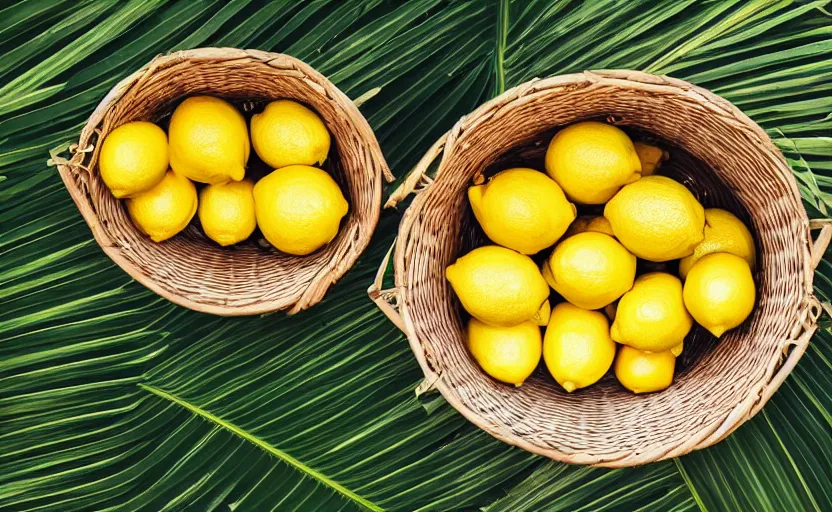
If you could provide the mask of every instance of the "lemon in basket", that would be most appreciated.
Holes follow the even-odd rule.
[[[641,177],[653,175],[670,156],[667,152],[658,147],[641,142],[634,142],[635,149],[642,166]]]
[[[199,195],[198,215],[202,228],[207,236],[222,246],[226,246],[241,242],[250,236],[256,227],[255,210],[252,181],[246,180],[210,185],[202,189]]]
[[[544,265],[543,273],[550,286],[572,304],[587,309],[598,309],[604,307],[617,299],[632,287],[636,271],[636,258],[611,236],[595,232],[584,232],[568,238],[558,244]]]
[[[640,258],[656,262],[662,262],[685,257],[693,254],[695,248],[704,238],[705,216],[703,207],[685,186],[667,177],[661,176],[648,176],[622,188],[605,206],[604,216],[609,220],[616,237],[631,253]]]
[[[161,181],[169,167],[168,144],[167,137],[163,130],[153,123],[137,121],[120,126],[108,134],[103,142],[99,158],[99,170],[101,178],[116,198],[126,198],[148,190]]]
[[[532,259],[513,250],[498,246],[492,245],[477,248],[460,258],[446,269],[446,276],[465,309],[473,316],[484,323],[495,326],[510,326],[529,321],[544,325],[548,319],[549,307],[548,300],[549,288]]]
[[[683,291],[684,301],[687,309],[695,320],[718,338],[726,331],[740,325],[753,310],[755,299],[755,286],[749,265],[742,257],[727,253],[714,253],[703,257],[693,265],[687,275]]]
[[[657,352],[671,349],[680,345],[692,327],[693,321],[684,304],[682,282],[676,277],[666,273],[656,272],[643,275],[636,279],[632,289],[623,295],[618,303],[614,321],[611,328],[611,336],[614,341],[642,350]]]
[[[545,158],[546,171],[563,189],[569,199],[584,204],[604,204],[624,185],[640,179],[641,164],[633,144],[628,135],[618,128],[604,123],[590,121],[573,124],[559,131],[549,144]]]
[[[564,236],[568,237],[585,232],[594,232],[603,233],[615,237],[611,225],[605,217],[601,216],[580,216],[570,226]]]
[[[616,347],[609,334],[609,324],[605,315],[600,312],[583,309],[568,303],[561,303],[554,307],[544,337],[543,353],[546,366],[554,378],[567,392],[586,387],[600,380],[613,363]]]
[[[514,326],[504,327],[490,326],[472,317],[467,326],[466,335],[468,346],[475,359],[484,371],[492,377],[503,382],[519,386],[532,374],[539,364],[542,352],[542,339],[540,327],[530,322],[524,322]]]
[[[471,206],[476,218],[488,237],[496,243],[524,254],[534,254],[552,245],[562,236],[576,216],[575,206],[567,200],[560,186],[546,175],[533,169],[523,168],[515,168],[502,171],[493,176],[487,183],[470,187],[467,191]]]
[[[674,374],[676,358],[670,350],[649,353],[627,346],[623,346],[619,349],[614,366],[614,371],[617,379],[624,387],[637,394],[659,391],[667,388],[672,384]]]
[[[327,157],[330,146],[330,135],[324,123],[316,113],[302,104],[289,100],[278,100],[269,103],[262,113],[253,116],[251,122],[252,143],[258,156],[271,167],[276,168],[297,164],[310,165],[320,165]]]
[[[143,233],[147,235],[155,242],[159,242],[169,239],[186,227],[196,212],[198,202],[196,188],[191,181],[173,171],[168,171],[159,183],[149,190],[126,200],[126,206],[130,217],[136,227]]]
[[[174,110],[169,127],[170,164],[174,171],[194,181],[211,184],[242,180],[245,174],[245,167],[249,158],[250,146],[246,122],[241,113],[231,104],[221,99],[207,96],[195,96],[185,100]]]
[[[684,279],[692,266],[701,258],[706,255],[718,252],[726,252],[742,257],[753,271],[756,261],[756,253],[754,241],[749,230],[740,219],[731,213],[721,209],[712,208],[705,210],[705,217],[704,240],[696,246],[693,254],[682,259],[679,263],[679,274]]]
[[[341,220],[348,212],[349,206],[337,183],[328,173],[320,169],[304,165],[292,165],[275,170],[257,182],[253,189],[256,221],[264,236],[274,247],[283,252],[295,255],[308,255],[333,240],[337,234]]]

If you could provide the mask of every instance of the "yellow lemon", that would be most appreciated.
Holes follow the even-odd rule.
[[[169,125],[170,163],[173,170],[194,181],[211,184],[242,180],[245,174],[245,167],[249,158],[250,146],[246,122],[241,113],[231,104],[221,99],[207,96],[195,96],[185,100],[175,109]]]
[[[594,232],[603,233],[614,237],[611,225],[605,217],[601,216],[581,216],[576,219],[569,228],[564,236],[568,237],[579,233],[588,232]]]
[[[575,206],[567,200],[560,186],[546,175],[533,169],[523,168],[513,168],[497,173],[485,184],[474,186],[468,189],[468,196],[475,216],[488,237],[496,243],[524,254],[534,254],[552,245],[562,236],[576,216]]]
[[[199,196],[198,216],[203,229],[208,237],[223,246],[227,246],[241,242],[250,236],[256,227],[255,209],[253,193],[253,184],[249,179],[241,181],[210,185],[202,189]]]
[[[598,381],[609,369],[614,359],[616,348],[609,335],[609,323],[603,313],[583,309],[568,303],[561,303],[553,308],[549,324],[544,335],[543,354],[546,365],[553,377],[567,392],[586,387]]]
[[[257,154],[264,162],[274,168],[278,168],[290,165],[321,165],[327,157],[330,146],[330,135],[321,118],[313,111],[305,106],[290,100],[277,100],[268,104],[263,112],[252,117],[251,124],[252,143]]]
[[[193,183],[186,178],[172,171],[168,171],[160,182],[149,190],[126,200],[126,206],[130,217],[136,227],[143,233],[147,235],[155,242],[160,242],[170,238],[186,227],[196,212],[198,202],[196,189]]]
[[[721,209],[705,209],[705,217],[704,240],[695,247],[693,254],[682,259],[679,264],[679,274],[684,279],[692,266],[703,256],[718,252],[727,252],[744,258],[753,271],[756,261],[756,252],[753,238],[749,230],[736,216],[729,212]]]
[[[631,290],[624,294],[618,303],[616,314],[611,330],[611,336],[614,341],[642,350],[656,352],[668,350],[681,344],[693,325],[693,321],[684,304],[682,283],[678,278],[670,274],[657,272],[643,275],[636,279]]]
[[[695,248],[704,238],[705,217],[703,208],[690,191],[681,184],[665,176],[647,176],[621,189],[605,206],[604,215],[610,222],[616,237],[630,252],[642,259],[659,262],[677,259],[693,254]]]
[[[559,131],[549,144],[545,158],[546,171],[563,189],[569,199],[584,204],[604,204],[624,185],[640,179],[641,164],[632,142],[628,136],[619,128],[599,122],[581,122],[569,126]]]
[[[661,166],[661,164],[669,158],[669,154],[660,148],[640,142],[634,142],[635,149],[642,166],[641,176],[643,177],[653,175]]]
[[[626,388],[636,393],[648,393],[663,390],[670,386],[673,380],[676,359],[670,350],[665,351],[648,353],[628,346],[622,346],[619,350],[615,361],[614,372],[619,382]]]
[[[473,316],[483,322],[495,326],[509,326],[532,320],[538,321],[535,316],[544,316],[549,309],[548,301],[549,289],[532,259],[513,250],[493,245],[476,248],[460,258],[446,269],[446,277],[459,298],[464,308]]]
[[[684,342],[682,342],[677,345],[671,348],[670,351],[675,357],[678,357],[683,352],[684,346]]]
[[[691,267],[684,285],[683,295],[686,308],[696,321],[718,338],[726,331],[740,325],[753,310],[756,290],[754,280],[747,262],[741,257],[727,253],[714,253],[703,257]]]
[[[535,325],[543,327],[547,325],[550,319],[551,312],[551,308],[549,300],[546,300],[541,307],[532,318],[531,322],[535,323]]]
[[[632,287],[636,271],[636,258],[611,236],[595,232],[584,232],[566,239],[559,244],[548,259],[548,278],[544,277],[553,289],[574,305],[588,309],[600,309],[617,299]]]
[[[275,248],[286,253],[296,255],[308,255],[334,239],[338,232],[341,219],[348,213],[348,204],[335,180],[323,170],[305,165],[292,165],[275,170],[257,182],[253,189],[254,196],[256,220],[264,236]]]
[[[541,269],[541,274],[546,282],[550,287],[554,289],[555,281],[550,268],[549,265],[548,259],[543,262]]]
[[[504,327],[490,326],[474,318],[470,318],[466,332],[466,336],[469,349],[481,368],[489,375],[497,380],[519,386],[532,374],[539,364],[542,352],[542,336],[538,326],[530,322],[524,322],[515,326]]]
[[[160,182],[168,169],[168,146],[167,137],[162,129],[154,124],[148,122],[136,121],[120,126],[108,134],[103,143],[99,157],[99,170],[101,177],[116,198],[129,197],[148,190]]]
[[[579,233],[586,232],[589,223],[592,218],[591,216],[578,216],[572,223],[569,227],[564,235],[564,238],[572,236]]]

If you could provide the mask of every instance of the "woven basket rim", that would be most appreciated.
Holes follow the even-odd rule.
[[[292,314],[312,306],[321,300],[328,289],[350,269],[369,243],[379,218],[382,189],[381,177],[390,182],[393,178],[372,128],[353,102],[323,75],[304,62],[289,55],[258,50],[217,47],[206,47],[179,51],[157,56],[146,64],[117,83],[98,104],[83,127],[77,143],[70,145],[71,159],[54,158],[61,178],[98,244],[108,256],[131,277],[157,294],[178,305],[197,311],[223,316],[236,316],[262,314],[287,309]],[[338,253],[342,259],[337,262],[330,261],[320,267],[299,297],[291,301],[284,298],[271,299],[240,306],[204,303],[173,292],[139,269],[122,254],[122,250],[99,220],[87,187],[78,185],[78,177],[85,182],[89,178],[84,174],[91,172],[84,163],[96,147],[91,143],[108,112],[132,90],[141,88],[143,83],[156,72],[182,63],[219,62],[257,62],[290,72],[309,81],[314,90],[338,106],[355,126],[374,164],[367,172],[374,173],[372,194],[375,207],[369,212],[369,221],[362,224],[361,234],[351,243],[355,250]]]
[[[612,84],[658,94],[680,94],[692,97],[706,108],[728,117],[751,136],[767,152],[774,156],[779,169],[787,178],[790,191],[799,203],[800,197],[796,181],[785,159],[761,128],[731,103],[702,88],[678,79],[629,70],[597,70],[530,80],[511,89],[483,104],[462,118],[432,146],[399,187],[390,196],[384,207],[394,207],[411,193],[419,192],[405,211],[399,228],[397,240],[380,267],[375,281],[367,292],[379,307],[405,334],[425,377],[417,393],[436,390],[467,419],[493,436],[509,444],[562,462],[609,467],[627,467],[679,456],[715,443],[723,439],[759,411],[777,389],[805,351],[816,329],[821,307],[813,292],[812,279],[814,271],[832,237],[832,223],[811,226],[823,229],[815,244],[809,235],[810,223],[804,209],[802,213],[806,236],[802,257],[804,265],[803,306],[799,324],[794,326],[791,339],[783,341],[783,349],[791,347],[788,357],[781,363],[778,357],[771,361],[764,381],[718,421],[703,425],[684,442],[643,453],[621,453],[614,457],[600,457],[587,453],[566,453],[554,448],[544,448],[501,428],[467,406],[453,389],[430,367],[408,306],[407,254],[403,243],[430,194],[431,184],[440,179],[444,163],[457,144],[465,145],[465,133],[476,128],[483,118],[499,115],[501,110],[531,94],[553,88],[578,84],[585,87]],[[390,256],[394,259],[395,288],[382,290],[382,282]],[[425,173],[437,158],[440,162],[435,177],[431,178]]]

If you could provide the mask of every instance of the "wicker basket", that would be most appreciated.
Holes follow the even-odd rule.
[[[172,302],[196,310],[221,315],[248,315],[290,308],[290,314],[307,308],[319,302],[327,291],[354,263],[368,243],[379,218],[383,176],[392,179],[373,131],[351,100],[322,75],[299,60],[286,55],[225,48],[206,48],[179,52],[158,57],[114,87],[93,112],[82,131],[79,143],[70,147],[71,159],[58,161],[60,175],[96,239],[105,252],[132,277]],[[350,204],[350,212],[342,223],[338,236],[322,249],[306,257],[289,256],[251,243],[224,249],[212,243],[195,226],[159,245],[142,236],[131,222],[121,201],[115,199],[101,180],[97,166],[99,143],[113,129],[129,121],[144,120],[164,123],[177,103],[188,95],[205,94],[226,98],[246,112],[276,98],[292,98],[309,105],[321,115],[334,138],[326,166],[339,182]]]
[[[597,71],[531,81],[510,90],[464,117],[430,149],[401,187],[393,193],[387,206],[393,206],[417,189],[422,189],[404,214],[394,252],[395,288],[382,289],[386,260],[369,292],[375,302],[405,333],[426,377],[418,392],[436,389],[471,422],[503,441],[563,462],[613,467],[629,466],[675,457],[718,442],[759,411],[784,380],[808,346],[821,308],[812,291],[813,273],[832,235],[832,226],[826,225],[814,245],[810,237],[810,225],[789,167],[761,128],[724,99],[683,81],[631,71]],[[721,207],[736,213],[752,228],[758,245],[758,305],[749,320],[717,341],[701,327],[695,328],[686,341],[674,384],[663,392],[636,396],[623,389],[610,374],[595,386],[567,395],[542,368],[520,388],[501,384],[484,375],[466,349],[463,337],[463,312],[444,276],[444,269],[460,255],[486,242],[468,206],[465,192],[477,172],[489,173],[520,164],[543,169],[543,154],[556,128],[588,118],[616,123],[636,137],[655,140],[672,153],[661,172],[686,184],[706,207]],[[426,174],[441,154],[433,179]]]

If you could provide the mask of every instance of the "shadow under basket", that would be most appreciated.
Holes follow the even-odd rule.
[[[812,275],[832,235],[832,226],[826,226],[815,244],[811,242],[809,222],[789,167],[763,130],[731,104],[705,90],[679,80],[632,71],[599,71],[532,80],[495,98],[463,118],[431,148],[386,204],[392,206],[419,189],[402,220],[393,254],[395,286],[384,290],[385,261],[368,293],[406,335],[426,378],[418,392],[436,389],[468,419],[500,440],[559,461],[611,467],[631,466],[683,455],[721,440],[760,410],[797,363],[815,330],[820,307],[812,288]],[[478,173],[490,174],[513,166],[528,166],[543,170],[543,156],[556,129],[583,120],[603,120],[616,124],[639,140],[653,140],[672,155],[658,173],[673,177],[690,188],[705,207],[720,207],[736,213],[750,228],[756,239],[758,254],[756,309],[745,323],[717,340],[698,325],[687,337],[673,385],[662,392],[636,396],[619,385],[611,373],[594,386],[568,394],[557,385],[542,365],[519,389],[487,377],[467,350],[462,329],[467,317],[444,276],[445,268],[471,249],[487,242],[471,212],[465,192]]]
[[[66,186],[100,246],[120,266],[135,279],[172,302],[199,311],[222,315],[250,315],[285,309],[294,314],[319,302],[331,286],[351,267],[368,244],[379,217],[383,177],[392,179],[374,133],[353,102],[317,71],[291,56],[258,51],[223,48],[203,48],[160,56],[115,86],[96,108],[81,132],[80,142],[69,149],[73,157],[56,165]],[[177,103],[192,95],[210,95],[229,100],[245,113],[274,99],[289,98],[310,106],[321,116],[332,136],[332,146],[325,168],[337,179],[351,207],[335,239],[313,254],[301,257],[284,254],[251,241],[225,249],[207,239],[193,224],[172,239],[156,244],[140,233],[131,222],[123,203],[111,194],[100,177],[97,164],[101,141],[117,126],[136,120],[152,121],[164,126]],[[257,159],[252,149],[249,167]]]

